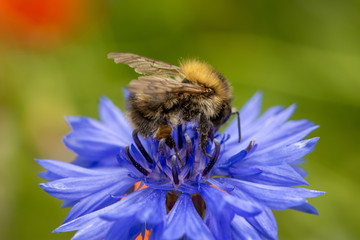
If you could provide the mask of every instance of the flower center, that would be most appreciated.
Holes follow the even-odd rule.
[[[199,139],[198,134],[195,128],[188,128],[189,132],[189,135],[183,132],[182,125],[177,128],[176,136],[177,134],[177,144],[179,149],[179,153],[174,153],[174,149],[170,149],[166,144],[166,140],[165,138],[158,141],[154,139],[157,150],[152,154],[148,154],[139,138],[137,130],[134,130],[132,135],[133,137],[134,143],[141,155],[134,153],[134,149],[127,146],[125,148],[125,153],[126,157],[137,170],[145,176],[146,182],[153,183],[156,179],[159,185],[170,181],[175,189],[185,182],[192,185],[207,177],[214,166],[220,154],[220,144],[217,139],[213,139],[214,146],[213,154],[209,157],[205,156],[199,147]],[[142,161],[134,156],[142,157],[147,161]],[[130,149],[132,150],[133,154],[131,153]]]

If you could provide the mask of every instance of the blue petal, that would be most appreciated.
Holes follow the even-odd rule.
[[[223,178],[219,181],[224,181],[234,185],[239,189],[246,192],[254,198],[262,202],[267,206],[275,210],[284,210],[293,207],[301,205],[308,201],[305,199],[319,196],[325,193],[323,192],[317,191],[296,187],[283,187],[267,185],[259,184],[240,180],[232,179],[225,179]]]
[[[246,127],[246,126],[254,121],[258,116],[260,114],[262,101],[263,95],[261,91],[258,91],[247,101],[241,109],[240,112],[240,114],[242,126]]]
[[[241,168],[230,168],[228,169],[228,173],[235,178],[239,178],[250,177],[252,176],[261,174],[264,171],[260,168],[256,167],[251,168],[243,167]]]
[[[201,187],[200,193],[204,200],[206,205],[206,212],[204,220],[211,230],[216,239],[231,239],[231,231],[230,227],[233,217],[237,214],[248,217],[250,216],[254,216],[260,213],[261,210],[255,206],[252,202],[230,195],[219,190],[206,184],[202,184]],[[213,182],[218,182],[214,180]]]
[[[112,196],[119,196],[124,195],[129,188],[134,184],[136,180],[131,178],[122,178],[124,179],[119,179],[118,183],[117,183],[112,186],[105,188],[102,190],[84,198],[74,205],[68,214],[64,222],[65,223],[70,221],[85,214],[92,212],[107,206],[119,201],[119,200]]]
[[[140,206],[139,202],[138,205],[139,208],[137,213],[136,214],[136,218],[137,218],[139,222],[145,223],[145,222],[150,225],[155,224],[159,224],[159,223],[164,221],[165,220],[166,212],[166,192],[157,190],[152,193],[148,198],[143,200],[143,204],[144,205]]]
[[[309,185],[293,168],[287,164],[281,164],[283,165],[271,166],[254,166],[254,169],[261,169],[261,174],[245,176],[234,175],[235,178],[243,179],[251,182],[258,183],[267,184],[277,186],[286,186],[305,185]]]
[[[262,139],[271,138],[274,133],[274,132],[278,132],[279,127],[285,123],[290,117],[296,109],[296,105],[291,105],[291,106],[275,115],[273,115],[267,119],[261,122],[263,124],[256,124],[255,126],[248,130],[249,134],[250,132],[253,134],[249,135],[248,133],[243,135],[245,136],[241,139],[246,142],[250,141],[249,140],[248,138],[254,138],[262,140]]]
[[[247,101],[240,111],[241,128],[245,130],[248,126],[250,124],[256,119],[260,112],[261,108],[261,104],[263,95],[262,92],[258,92],[254,94],[252,98]],[[233,135],[234,131],[235,128],[237,133],[238,126],[237,123],[237,119],[234,119],[229,125],[225,131],[223,133]]]
[[[81,167],[77,166],[73,164],[60,161],[52,160],[39,159],[35,159],[40,165],[48,171],[57,176],[62,178],[71,177],[95,176],[103,175],[105,173],[102,171],[94,170]]]
[[[318,212],[315,207],[312,206],[312,205],[308,203],[304,203],[304,204],[291,208],[292,209],[303,212],[307,213],[312,214],[318,215]]]
[[[104,238],[106,234],[109,230],[112,225],[113,224],[99,219],[95,218],[91,220],[93,221],[88,222],[88,224],[80,228],[80,230],[70,239],[73,240],[93,240],[104,239]]]
[[[270,108],[263,113],[260,118],[259,118],[251,124],[246,128],[242,128],[242,139],[247,141],[248,142],[249,139],[254,137],[255,133],[264,129],[264,123],[274,116],[278,114],[285,109],[281,106],[275,106]],[[238,142],[236,137],[232,137],[230,141],[234,141],[234,143]],[[233,129],[233,133],[236,132],[237,129]],[[235,135],[234,133],[233,136]]]
[[[272,129],[276,129],[280,126],[284,124],[291,116],[294,112],[296,108],[296,104],[293,104],[284,110],[280,112],[272,117],[268,119],[264,122],[263,127],[266,127],[266,132],[272,131]]]
[[[304,178],[305,176],[306,178],[308,174],[306,170],[301,167],[297,166],[292,166],[295,171],[301,176]]]
[[[301,140],[305,137],[310,133],[319,127],[319,126],[313,124],[313,123],[306,120],[301,120],[297,121],[290,121],[286,123],[277,129],[277,131],[273,131],[270,133],[266,133],[262,132],[256,137],[258,145],[259,143],[258,153],[272,150],[277,148],[280,146],[292,144]]]
[[[75,205],[78,201],[76,200],[63,200],[63,202],[61,206],[61,208],[71,207]]]
[[[85,197],[93,193],[101,190],[108,187],[113,184],[117,183],[119,179],[119,175],[113,174],[115,175],[94,176],[86,177],[75,177],[65,178],[57,180],[50,182],[39,184],[47,193],[57,198],[62,199],[66,199],[77,200]],[[92,182],[94,184],[88,184]]]
[[[222,215],[217,215],[210,211],[206,211],[204,219],[204,221],[211,231],[216,239],[231,239],[231,222],[235,214],[229,211],[224,211]]]
[[[125,88],[123,88],[123,91],[124,99],[127,99],[128,98],[130,94],[129,90],[128,90]]]
[[[228,140],[226,144],[228,147],[224,156],[228,158],[237,153],[240,149],[244,149],[248,145],[250,141],[256,138],[261,140],[262,134],[265,133],[265,136],[273,134],[267,133],[273,131],[273,125],[272,127],[273,122],[276,122],[279,118],[283,119],[284,112],[287,113],[287,116],[293,112],[284,110],[282,106],[276,106],[269,109],[256,121],[255,121],[247,127],[245,128],[241,125],[242,134],[242,138],[241,143],[238,143],[238,138],[236,133],[237,131],[237,126],[235,120],[233,124],[228,127],[224,132],[225,133],[230,135],[230,139]],[[289,109],[293,111],[295,109]]]
[[[256,128],[258,126],[262,126],[266,121],[274,116],[278,115],[278,114],[284,110],[284,107],[282,106],[274,106],[269,108],[254,122],[249,130],[252,128]]]
[[[117,136],[111,135],[105,132],[99,131],[95,129],[80,129],[72,132],[63,138],[64,143],[69,149],[73,151],[77,154],[83,157],[91,159],[101,159],[107,156],[111,155],[115,155],[119,152],[120,148],[126,146],[131,141],[127,139],[122,139]]]
[[[232,239],[237,240],[242,240],[246,239],[253,240],[263,240],[262,236],[261,238],[260,236],[256,229],[244,218],[239,216],[235,216],[231,224],[232,232]]]
[[[183,183],[183,184],[179,186],[177,190],[183,192],[181,193],[194,194],[198,192],[198,186],[194,185],[190,185],[190,184]]]
[[[50,181],[61,179],[62,177],[51,172],[43,172],[39,173],[39,176],[44,179]]]
[[[70,126],[72,130],[78,130],[82,129],[93,128],[105,131],[113,132],[112,130],[108,128],[100,122],[99,121],[88,117],[72,116],[66,116],[66,120],[67,122]]]
[[[164,234],[162,239],[181,239],[184,235],[192,239],[214,239],[214,238],[210,231],[201,218],[195,209],[192,202],[190,195],[186,194],[181,194],[177,200],[176,203],[170,212],[167,217],[168,221],[165,229]]]
[[[118,220],[119,221],[114,222],[106,235],[105,240],[123,240],[121,239],[133,240],[144,230],[145,226],[145,224],[140,224],[134,219],[136,218],[128,217],[127,218],[123,218]]]
[[[251,140],[255,138],[258,145],[256,152],[260,154],[261,153],[287,145],[294,143],[302,139],[318,127],[311,122],[306,120],[291,121],[284,123],[291,115],[295,109],[295,105],[294,104],[277,115],[265,121],[263,125],[257,126],[256,130],[252,134],[247,137],[243,137],[240,143],[236,141],[230,141],[226,143],[227,147],[224,153],[224,157],[228,158],[239,152],[239,149],[245,149]]]
[[[136,191],[128,195],[122,200],[114,206],[112,211],[111,212],[107,212],[101,215],[102,218],[107,220],[110,221],[115,221],[121,218],[131,216],[136,213],[139,209],[137,204],[135,204],[139,202],[142,203],[142,200],[147,198],[154,190],[155,189],[145,188],[145,189],[138,191]]]
[[[94,212],[84,215],[71,221],[65,223],[61,225],[61,226],[54,230],[54,232],[65,232],[72,231],[89,228],[92,226],[96,226],[102,224],[103,222],[111,224],[108,221],[104,220],[101,216],[112,212],[120,207],[125,205],[130,206],[132,205],[132,202],[136,201],[136,199],[142,198],[150,193],[155,190],[149,189],[143,189],[143,190],[132,192],[134,193],[129,194],[126,198],[111,205],[103,208]]]
[[[54,233],[65,232],[80,230],[74,237],[73,239],[88,239],[80,237],[87,234],[90,235],[89,239],[94,239],[95,236],[98,240],[104,237],[106,233],[105,231],[110,228],[112,223],[99,218],[99,213],[106,211],[111,210],[113,205],[110,205],[109,207],[90,213],[63,224],[59,227],[53,231]]]
[[[276,220],[272,212],[269,208],[264,207],[262,210],[262,213],[254,217],[247,218],[247,221],[259,232],[265,237],[268,239],[278,239],[277,235],[278,229],[277,225]]]
[[[232,185],[220,183],[220,182],[215,179],[217,178],[209,178],[208,177],[207,182],[213,185],[219,189],[221,189],[229,193],[230,191],[231,193],[234,189],[234,187]]]
[[[274,149],[270,151],[262,152],[264,151],[256,151],[244,162],[248,163],[252,165],[276,165],[284,163],[290,163],[303,157],[312,151],[316,144],[319,138],[317,137],[311,139],[300,141],[286,146],[282,146]]]
[[[262,235],[268,239],[277,239],[277,232],[278,230],[275,218],[271,210],[262,203],[240,189],[235,189],[231,194],[238,197],[251,202],[256,206],[262,211],[261,213],[253,217],[249,217],[245,219]]]
[[[244,159],[248,153],[246,150],[242,150],[237,153],[229,158],[223,156],[219,159],[217,164],[215,166],[219,168],[227,168],[233,165],[238,163]]]
[[[232,211],[237,214],[245,217],[254,216],[260,213],[261,210],[255,206],[252,202],[241,199],[223,192],[215,188],[202,183],[200,193],[204,199],[208,210],[208,209],[220,216],[224,211]]]
[[[165,201],[166,196],[166,192],[158,190],[150,189],[144,189],[142,195],[140,195],[134,200],[132,196],[134,192],[121,201],[124,203],[118,205],[114,210],[108,213],[102,215],[102,219],[103,218],[110,221],[118,220],[118,219],[131,216],[136,218],[139,222],[143,223],[147,222],[149,224],[157,224],[165,220],[166,212]]]
[[[128,121],[125,116],[125,115],[111,102],[112,101],[104,96],[100,98],[99,109],[99,113],[101,121],[107,126],[111,129],[122,134],[125,134],[126,137],[131,138],[132,130],[131,132],[131,127]]]

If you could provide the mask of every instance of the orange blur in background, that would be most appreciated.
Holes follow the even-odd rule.
[[[81,0],[0,0],[0,33],[2,38],[19,41],[22,43],[31,44],[55,43],[80,26],[83,21],[86,6],[85,1]]]

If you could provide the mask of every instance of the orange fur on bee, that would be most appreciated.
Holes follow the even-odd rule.
[[[192,60],[188,60],[180,62],[180,66],[181,70],[180,71],[188,80],[197,84],[202,85],[206,87],[214,89],[215,94],[219,99],[221,101],[227,100],[231,99],[231,88],[226,79],[211,66],[209,64],[193,59]]]

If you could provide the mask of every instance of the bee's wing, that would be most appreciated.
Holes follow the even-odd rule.
[[[121,63],[126,64],[133,68],[138,74],[152,75],[171,76],[175,76],[180,75],[178,71],[180,68],[176,66],[160,61],[148,58],[134,54],[130,53],[123,53],[111,52],[106,56],[110,59],[114,59],[115,63]]]
[[[126,88],[132,93],[143,94],[156,95],[160,94],[175,93],[173,94],[179,93],[202,94],[206,91],[203,87],[196,85],[187,83],[183,83],[173,79],[159,76],[155,76],[144,76],[137,78],[139,79],[132,80]]]

